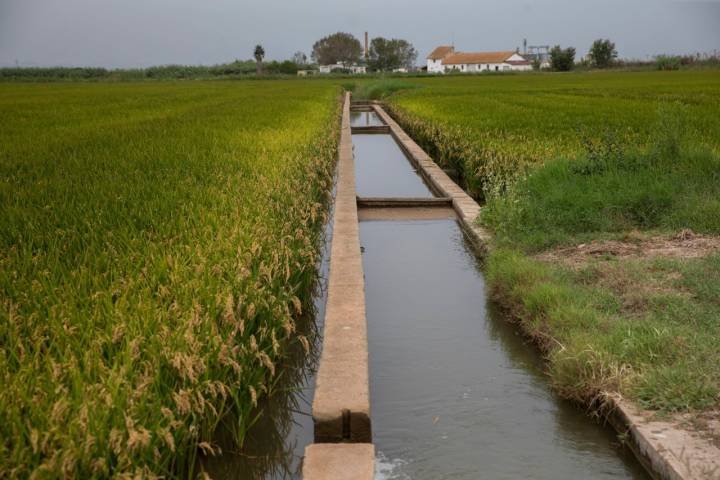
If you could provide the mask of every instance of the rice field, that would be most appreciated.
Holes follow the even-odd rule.
[[[681,117],[690,144],[707,146],[720,153],[720,70],[696,70],[675,72],[593,72],[567,75],[561,74],[457,76],[439,78],[407,79],[407,89],[389,98],[393,113],[407,131],[439,161],[462,175],[469,191],[478,198],[502,189],[529,166],[544,164],[546,160],[559,157],[572,158],[584,154],[596,144],[609,142],[626,147],[646,148],[668,132],[663,122],[663,111],[670,110]]]
[[[0,395],[0,478],[81,478],[114,476],[193,477],[197,452],[213,453],[212,434],[221,417],[237,418],[235,434],[239,443],[252,422],[251,411],[278,379],[277,365],[290,343],[309,344],[295,329],[296,320],[311,304],[321,230],[334,168],[338,122],[338,87],[328,82],[266,82],[244,81],[128,84],[0,84]]]

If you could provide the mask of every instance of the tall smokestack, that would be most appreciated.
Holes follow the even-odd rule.
[[[364,35],[364,40],[365,40],[364,44],[365,46],[364,51],[364,55],[367,60],[369,54],[368,43],[368,32],[366,31]]]

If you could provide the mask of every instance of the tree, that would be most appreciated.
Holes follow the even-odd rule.
[[[256,74],[260,75],[262,72],[262,62],[265,55],[264,48],[259,44],[255,47],[253,55],[256,61]]]
[[[593,66],[597,68],[605,68],[609,67],[614,59],[617,58],[617,51],[615,48],[615,44],[608,39],[598,39],[593,42],[588,54]]]
[[[349,33],[337,32],[318,40],[313,46],[312,57],[318,64],[325,65],[335,64],[339,62],[346,66],[358,62],[362,53],[362,47],[359,41]]]
[[[555,45],[550,51],[550,58],[551,68],[556,71],[569,71],[573,69],[574,65],[574,60],[576,52],[575,48],[571,47],[563,49],[558,45]]]
[[[293,54],[292,60],[295,64],[299,66],[304,65],[307,63],[307,57],[304,52],[298,51]]]
[[[387,39],[380,37],[372,39],[370,46],[368,65],[372,71],[391,71],[395,69],[403,67],[408,68],[412,67],[417,57],[417,53],[412,44],[405,40],[401,39]]]

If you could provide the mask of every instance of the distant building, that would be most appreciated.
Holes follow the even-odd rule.
[[[439,46],[427,58],[427,73],[445,73],[451,71],[468,72],[466,73],[489,71],[524,71],[533,69],[531,63],[515,51],[487,52],[456,52],[453,46]]]
[[[348,66],[340,62],[330,65],[319,65],[319,73],[323,74],[327,74],[331,73],[335,71],[349,71],[353,74],[366,74],[366,66],[356,64]]]

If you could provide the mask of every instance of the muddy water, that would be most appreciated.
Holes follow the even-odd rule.
[[[372,111],[350,111],[350,121],[351,127],[368,127],[381,126],[385,125],[382,120],[376,112]]]
[[[375,134],[356,134],[352,135],[355,169],[357,195],[361,197],[433,197],[432,192],[402,151],[391,135]]]
[[[482,273],[455,220],[417,220],[409,221],[363,221],[360,226],[366,286],[373,434],[378,454],[377,479],[592,479],[647,478],[630,454],[618,450],[613,432],[594,423],[582,412],[552,395],[533,347],[524,343],[513,327],[501,319],[488,302]]]

